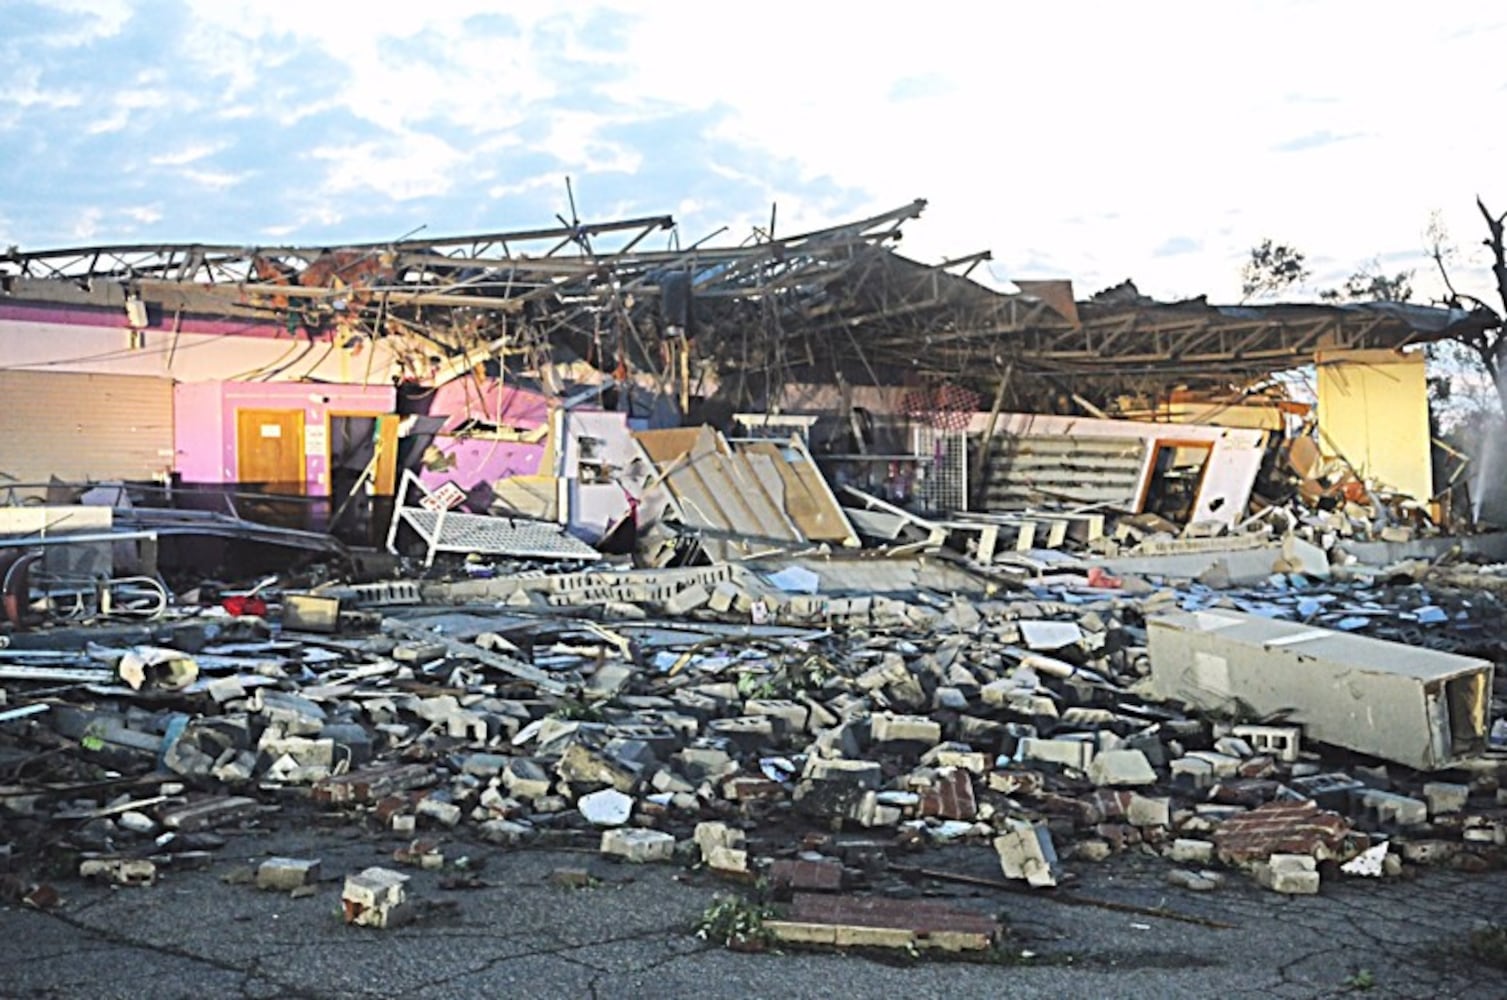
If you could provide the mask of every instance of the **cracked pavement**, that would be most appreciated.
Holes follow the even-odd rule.
[[[350,831],[307,829],[235,836],[199,870],[165,869],[154,887],[116,888],[73,880],[57,883],[68,902],[53,913],[13,906],[0,909],[0,952],[7,996],[304,998],[557,996],[588,997],[801,997],[901,995],[975,995],[1121,997],[1503,997],[1507,974],[1477,962],[1465,948],[1469,931],[1501,917],[1507,874],[1424,870],[1396,880],[1327,879],[1318,897],[1285,897],[1260,889],[1236,872],[1214,893],[1192,893],[1165,884],[1166,861],[1129,853],[1099,864],[1076,862],[1074,885],[1044,894],[926,881],[877,880],[878,890],[936,896],[1004,920],[1006,961],[991,963],[833,952],[735,953],[696,939],[691,927],[714,895],[741,887],[677,865],[619,865],[586,848],[510,849],[453,838],[444,844],[447,859],[470,858],[477,884],[462,890],[441,885],[457,872],[409,869],[411,922],[388,931],[344,925],[338,899],[346,873],[390,863],[398,838],[354,836]],[[236,882],[233,874],[274,855],[321,858],[323,875],[314,895],[299,899]],[[904,857],[904,865],[962,871],[971,852],[942,850]],[[588,888],[564,888],[549,881],[552,870],[587,867],[596,879]],[[1168,910],[1190,921],[1126,911],[1126,906]]]

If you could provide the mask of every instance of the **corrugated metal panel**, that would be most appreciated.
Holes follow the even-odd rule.
[[[43,482],[54,476],[65,481],[147,479],[171,467],[173,451],[173,380],[154,377],[0,370],[0,484]]]
[[[997,442],[988,466],[985,505],[986,510],[1013,510],[1055,501],[1077,505],[1106,504],[1133,510],[1137,502],[1139,481],[1145,463],[1147,442],[1138,438],[1102,438],[1046,436],[1006,437]]]

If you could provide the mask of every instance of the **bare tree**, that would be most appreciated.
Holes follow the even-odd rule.
[[[1498,323],[1457,338],[1490,377],[1503,412],[1507,412],[1507,387],[1502,376],[1507,375],[1507,339],[1503,335],[1503,325]],[[1428,231],[1430,253],[1448,293],[1447,304],[1452,307],[1496,312],[1490,305],[1473,296],[1460,292],[1455,288],[1450,273],[1450,263],[1455,255],[1455,250],[1437,213],[1431,220]],[[1478,195],[1477,206],[1488,227],[1488,238],[1482,242],[1492,253],[1491,268],[1504,312],[1507,312],[1507,251],[1504,247],[1504,225],[1507,215],[1493,215]]]

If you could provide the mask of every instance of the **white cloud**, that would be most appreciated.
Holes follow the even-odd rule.
[[[105,213],[102,208],[95,206],[82,209],[75,216],[71,231],[71,235],[76,239],[82,241],[92,240],[98,232]]]
[[[211,191],[222,191],[230,189],[243,182],[249,177],[249,173],[216,170],[192,169],[181,170],[178,175],[188,182]]]
[[[504,32],[466,18],[496,13],[496,0],[450,0],[421,16],[394,1],[189,0],[184,37],[149,70],[100,71],[59,75],[46,60],[0,68],[0,126],[84,105],[94,116],[77,127],[123,162],[144,157],[207,198],[253,176],[282,172],[303,186],[264,208],[279,235],[291,224],[326,227],[380,206],[464,193],[507,201],[519,219],[548,219],[564,198],[541,153],[573,175],[611,174],[612,199],[624,194],[623,174],[643,179],[633,201],[609,206],[585,184],[590,218],[620,207],[635,214],[675,205],[689,227],[728,225],[728,239],[768,225],[770,203],[778,204],[781,234],[824,226],[929,197],[927,215],[907,228],[902,252],[929,261],[991,247],[998,281],[1056,269],[1088,292],[1133,276],[1152,295],[1237,297],[1240,257],[1266,235],[1301,246],[1322,273],[1345,274],[1374,256],[1421,249],[1420,232],[1437,207],[1460,244],[1473,246],[1482,230],[1472,194],[1507,209],[1501,170],[1507,139],[1495,125],[1507,112],[1500,70],[1507,29],[1487,0],[1457,4],[1446,18],[1420,8],[1361,18],[1348,3],[1178,3],[1164,6],[955,4],[915,11],[779,0],[714,12],[686,0],[582,6],[543,0],[506,14],[519,30]],[[87,45],[150,15],[152,6],[60,0]],[[675,145],[708,158],[668,168],[658,141],[669,122],[715,120],[708,133]],[[258,160],[258,132],[307,136],[301,159],[276,142],[279,164]],[[137,135],[171,108],[172,131]],[[693,189],[668,188],[656,177],[690,178]],[[1197,251],[1159,255],[1176,238]],[[117,211],[91,223],[104,233]],[[75,218],[57,209],[60,230]]]
[[[68,15],[70,19],[67,29],[36,38],[40,44],[49,48],[64,49],[86,47],[100,40],[117,35],[132,18],[133,10],[129,0],[41,0],[43,5]]]
[[[150,157],[148,162],[156,166],[182,166],[202,160],[223,150],[226,143],[191,142],[170,152],[163,153]]]
[[[351,146],[321,146],[311,151],[310,157],[329,163],[323,189],[332,195],[360,192],[376,192],[399,202],[448,192],[459,179],[454,171],[464,155],[439,138],[418,133],[413,133],[388,140],[367,142]]]

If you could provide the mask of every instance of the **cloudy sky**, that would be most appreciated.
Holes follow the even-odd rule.
[[[990,3],[892,4],[767,0],[757,4],[432,1],[428,4],[315,0],[0,0],[0,243],[29,249],[115,242],[328,243],[540,227],[569,212],[564,178],[571,177],[582,219],[673,214],[685,245],[727,225],[719,241],[737,242],[777,210],[780,234],[829,225],[928,198],[927,214],[907,228],[902,250],[928,262],[992,249],[988,281],[1070,276],[1083,295],[1129,277],[1156,296],[1238,299],[1240,261],[1265,236],[1306,250],[1319,288],[1374,260],[1389,271],[1416,268],[1424,295],[1437,290],[1422,248],[1434,212],[1460,247],[1460,284],[1488,295],[1475,195],[1507,212],[1507,8],[1500,3]]]

